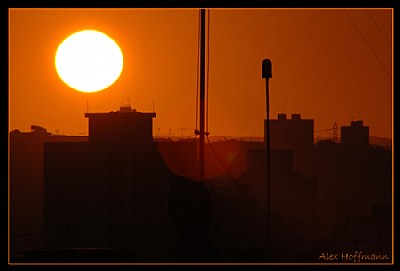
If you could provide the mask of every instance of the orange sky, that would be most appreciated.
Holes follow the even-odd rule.
[[[134,109],[144,112],[152,112],[154,103],[157,116],[154,122],[154,135],[171,133],[177,136],[192,136],[195,124],[198,9],[9,9],[9,130],[29,131],[32,124],[43,126],[50,132],[71,135],[87,135],[87,120],[84,116],[88,100],[90,112],[106,112],[118,110],[120,105],[129,101]],[[358,33],[344,10],[316,9],[211,9],[210,47],[209,118],[210,136],[262,136],[265,113],[265,83],[261,76],[261,62],[265,57],[272,60],[273,77],[270,81],[270,118],[275,118],[278,113],[301,113],[303,118],[314,118],[315,130],[331,128],[336,121],[339,126],[349,125],[351,120],[362,119],[370,128],[370,135],[386,137],[392,137],[392,9],[368,10],[348,10],[349,14],[362,35]],[[58,44],[69,35],[84,29],[92,29],[105,32],[119,44],[124,54],[124,69],[118,81],[107,89],[97,93],[81,93],[69,88],[59,79],[54,66],[54,57]],[[315,133],[315,137],[330,135],[325,131]]]

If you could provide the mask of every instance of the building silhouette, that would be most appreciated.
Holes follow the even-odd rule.
[[[120,107],[120,111],[107,113],[85,113],[85,117],[89,118],[89,140],[90,144],[95,144],[101,146],[101,148],[117,148],[121,146],[126,148],[131,147],[148,149],[153,144],[152,127],[152,119],[156,117],[156,113],[144,113],[138,112],[129,106]]]
[[[288,119],[286,114],[278,114],[278,119],[270,119],[270,143],[272,149],[286,149],[295,150],[307,148],[311,148],[314,144],[314,119],[302,119],[300,114],[292,114],[292,118]],[[266,131],[264,128],[264,140],[266,143]],[[264,127],[266,127],[265,123],[266,119],[264,122]]]
[[[356,121],[351,121],[351,125],[349,126],[342,126],[341,129],[341,143],[343,147],[350,148],[367,148],[369,145],[369,127],[363,125],[363,121],[362,120],[358,120]]]
[[[120,111],[105,113],[86,113],[85,116],[89,118],[89,141],[80,143],[68,142],[46,142],[44,146],[44,186],[45,202],[44,207],[45,247],[55,249],[67,249],[72,247],[87,248],[109,248],[133,251],[132,255],[143,261],[151,259],[156,260],[166,254],[166,247],[173,245],[180,240],[169,216],[168,207],[169,188],[178,177],[172,175],[160,156],[152,136],[152,119],[156,113],[143,113],[123,107]]]
[[[365,145],[365,133],[359,132],[358,137],[364,137],[364,148],[355,148],[329,140],[320,141],[314,145],[310,139],[313,132],[313,120],[304,120],[295,114],[289,120],[282,114],[271,125],[271,184],[272,237],[273,254],[266,254],[266,152],[263,142],[228,140],[212,142],[205,147],[207,181],[203,184],[192,181],[197,169],[197,143],[195,139],[175,141],[153,139],[152,124],[155,113],[141,113],[129,107],[122,107],[117,112],[85,114],[89,121],[89,137],[53,136],[40,126],[32,126],[31,133],[10,132],[11,234],[42,232],[41,234],[11,239],[12,255],[25,252],[25,261],[132,262],[277,262],[313,261],[329,246],[340,249],[341,243],[350,248],[373,248],[390,251],[391,165],[391,150]],[[373,239],[368,239],[368,233],[373,233]],[[363,126],[356,122],[355,129]],[[277,139],[273,144],[272,135]]]
[[[293,154],[293,169],[297,172],[302,172],[302,168],[307,167],[308,160],[303,158],[310,156],[312,152],[314,144],[314,119],[302,119],[300,114],[292,114],[290,119],[287,115],[282,113],[283,114],[278,114],[278,119],[270,119],[270,148],[274,150],[291,150]],[[266,142],[266,127],[264,130],[264,142]],[[264,128],[266,126],[264,120]]]
[[[324,140],[317,143],[311,156],[307,158],[310,162],[310,167],[303,170],[304,175],[309,176],[313,176],[318,179],[318,230],[315,237],[322,238],[332,237],[334,233],[334,225],[342,223],[348,217],[364,217],[369,215],[373,205],[385,205],[390,206],[392,199],[391,192],[392,188],[392,177],[391,152],[382,148],[368,146],[364,148],[354,148],[334,142],[330,140]],[[382,223],[391,223],[387,221],[382,220]],[[387,219],[387,216],[383,216],[382,219]],[[380,208],[375,211],[380,213]],[[346,236],[351,239],[352,235]]]
[[[318,184],[316,178],[307,177],[301,176],[300,172],[295,172],[293,168],[293,150],[277,150],[271,149],[271,195],[271,214],[274,224],[275,232],[277,231],[276,227],[276,223],[287,229],[291,232],[295,232],[297,239],[308,241],[300,244],[304,252],[311,249],[311,244],[317,228],[317,202]],[[247,153],[247,169],[240,179],[241,184],[247,188],[247,191],[257,199],[257,209],[265,212],[267,199],[266,188],[266,149],[250,149]],[[288,236],[287,232],[281,235],[276,234],[272,236],[273,244],[278,247],[283,247],[287,246],[288,251],[293,251],[290,244],[293,240],[293,236]]]

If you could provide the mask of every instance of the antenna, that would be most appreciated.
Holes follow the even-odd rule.
[[[199,95],[200,99],[199,118],[199,125],[200,130],[196,130],[194,134],[199,135],[199,181],[201,182],[205,180],[205,175],[204,170],[205,172],[204,149],[204,136],[209,134],[205,132],[205,57],[206,59],[205,50],[206,45],[205,42],[205,9],[200,9],[200,72],[199,76],[200,82],[200,91]]]

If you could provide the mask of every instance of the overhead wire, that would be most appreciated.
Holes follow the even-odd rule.
[[[354,21],[351,17],[347,10],[344,10],[351,23],[354,28],[358,33],[371,51],[382,67],[389,78],[390,79],[391,79],[391,75],[387,69],[384,64],[375,51],[368,41],[357,26]]]
[[[365,8],[364,10],[365,12],[371,20],[379,30],[382,34],[385,39],[389,44],[392,48],[392,43],[390,39],[389,39],[381,28],[377,23],[375,20]]]

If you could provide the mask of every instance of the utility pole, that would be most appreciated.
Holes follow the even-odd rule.
[[[195,130],[195,134],[199,134],[199,179],[202,183],[205,178],[205,174],[204,147],[205,125],[205,9],[200,9],[200,33],[201,31],[200,38],[200,73],[200,100],[199,125],[200,131]]]
[[[266,171],[266,175],[267,179],[266,188],[267,222],[267,248],[269,254],[271,251],[271,213],[270,186],[271,181],[270,178],[270,131],[269,108],[269,78],[272,78],[272,67],[270,59],[264,59],[262,62],[262,78],[265,78],[266,86],[266,143]]]

